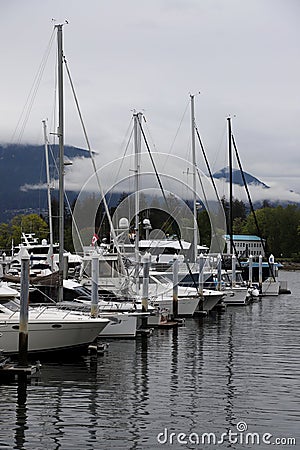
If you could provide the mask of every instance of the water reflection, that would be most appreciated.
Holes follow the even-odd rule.
[[[140,401],[142,406],[143,405],[148,406],[148,400],[149,396],[148,391],[149,391],[148,386],[149,377],[148,372],[148,337],[146,336],[142,336],[141,341],[141,350],[140,354],[141,362],[140,361],[141,371],[140,381],[141,387],[141,396]]]
[[[228,338],[227,347],[228,347],[227,360],[227,380],[226,384],[227,388],[227,401],[225,406],[226,416],[226,421],[229,426],[226,431],[229,431],[229,429],[233,429],[236,422],[236,418],[234,415],[234,399],[235,395],[234,376],[234,353],[233,330],[233,324],[234,320],[232,315],[229,316]]]
[[[94,382],[92,382],[90,388],[88,395],[88,402],[87,409],[89,413],[89,428],[88,426],[89,439],[92,443],[97,441],[97,422],[98,424],[97,415],[98,393],[97,384]],[[93,368],[93,372],[92,373],[96,374],[95,370],[97,366],[97,362],[96,364],[97,359],[98,358],[93,358],[93,357],[89,359],[95,359],[96,361],[92,361]]]
[[[24,448],[25,440],[25,431],[28,429],[27,424],[27,380],[23,377],[18,377],[17,394],[16,417],[15,439],[15,443],[16,447],[14,448],[22,449]]]
[[[176,327],[172,330],[171,351],[171,367],[170,388],[171,390],[170,395],[170,399],[172,399],[172,401],[176,401],[176,397],[178,394],[178,327]]]
[[[270,432],[293,436],[299,428],[299,402],[297,373],[299,369],[300,351],[296,338],[299,326],[299,291],[295,296],[266,299],[242,308],[228,308],[225,313],[204,319],[188,319],[185,326],[172,330],[155,330],[152,337],[111,341],[108,353],[100,357],[58,361],[42,361],[41,378],[36,385],[16,384],[1,387],[0,445],[9,448],[46,448],[50,450],[59,448],[110,449],[136,449],[151,450],[158,447],[156,436],[166,428],[171,432],[197,433],[212,432],[219,436],[230,429],[235,432],[237,422],[246,418],[250,431]],[[209,450],[211,444],[198,447]]]

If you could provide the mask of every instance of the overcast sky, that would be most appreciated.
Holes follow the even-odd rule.
[[[54,39],[40,83],[34,84],[39,68],[43,63],[53,31],[53,18],[60,24],[67,19],[69,23],[64,28],[64,51],[76,90],[91,146],[99,153],[98,165],[122,156],[124,152],[133,110],[143,111],[147,121],[145,125],[150,147],[156,151],[178,155],[183,158],[190,158],[190,127],[189,94],[195,94],[195,106],[196,120],[212,170],[216,171],[227,165],[227,116],[232,115],[232,126],[244,169],[274,188],[275,196],[283,192],[283,187],[300,191],[300,128],[299,123],[300,101],[300,0],[106,0],[80,0],[0,0],[1,63],[0,143],[43,143],[42,119],[48,118],[49,133],[55,131],[53,119],[55,110],[55,75],[56,43]],[[87,148],[68,85],[65,89],[65,144]],[[203,161],[197,149],[199,165],[204,170]],[[77,171],[72,177],[80,177]]]

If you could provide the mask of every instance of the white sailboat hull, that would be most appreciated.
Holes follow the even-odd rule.
[[[99,336],[105,338],[136,338],[137,322],[137,316],[121,313],[117,314],[101,314],[101,316],[110,319],[109,324],[101,331]]]
[[[228,306],[242,306],[248,304],[250,301],[250,297],[249,297],[247,288],[234,287],[228,290],[224,290],[225,296],[222,302]]]
[[[194,297],[190,296],[185,298],[178,298],[178,316],[193,316],[197,308],[199,301],[199,297]],[[160,308],[160,310],[168,310],[169,314],[173,314],[173,297],[163,296],[163,295],[153,300],[153,305]]]
[[[265,296],[275,296],[279,295],[280,281],[276,280],[274,282],[274,279],[270,277],[271,278],[267,278],[262,284],[262,295]]]
[[[208,291],[203,293],[203,303],[202,310],[208,312],[214,308],[220,301],[224,296],[225,295],[221,292],[213,291]]]
[[[93,319],[87,316],[68,314],[53,313],[51,317],[42,318],[44,312],[31,311],[28,323],[28,352],[38,352],[59,351],[67,349],[73,349],[88,345],[93,342],[108,324],[109,320],[97,318]],[[19,334],[19,314],[15,313],[13,318],[9,318],[0,321],[0,349],[5,353],[13,354],[18,352]]]

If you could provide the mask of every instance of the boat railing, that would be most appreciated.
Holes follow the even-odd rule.
[[[69,315],[70,315],[76,311],[73,310],[75,309],[67,309],[67,307],[62,308],[62,307],[57,308],[59,307],[52,305],[46,305],[48,306],[44,306],[38,314],[37,313],[36,319],[41,317],[44,314],[50,310],[58,309],[64,311],[66,314],[61,318],[64,319]],[[82,313],[85,311],[80,311],[79,309],[75,312],[80,312]]]
[[[14,311],[10,314],[9,319],[12,319],[14,315],[15,315],[19,312],[18,311]]]

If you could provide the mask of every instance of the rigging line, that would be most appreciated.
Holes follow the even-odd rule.
[[[58,85],[58,53],[56,56],[56,62],[54,72],[54,90],[53,95],[54,93],[53,102],[53,110],[52,112],[53,114],[51,118],[51,124],[50,129],[54,128],[57,121],[58,114],[57,109],[58,97],[57,93]],[[53,144],[55,144],[57,137],[57,132],[51,133],[52,135],[52,140]]]
[[[14,131],[10,140],[13,141],[17,133],[17,131],[21,123],[23,117],[24,117],[18,137],[18,142],[20,142],[30,114],[40,83],[50,52],[54,38],[55,34],[55,30],[53,29],[51,36],[40,64],[32,85],[21,113]]]
[[[211,171],[210,167],[203,144],[201,139],[200,134],[196,125],[195,124],[195,128],[198,139],[202,153],[203,156],[206,164],[207,169],[209,173],[210,177],[217,199],[220,201],[219,195],[217,190],[215,182]]]
[[[209,205],[207,198],[202,181],[200,172],[198,167],[196,165],[196,169],[198,177],[202,192],[205,201],[205,205],[208,212],[208,214],[210,214],[210,210]],[[213,222],[211,222],[211,225],[214,236],[217,236],[217,233]],[[222,261],[224,262],[224,258],[223,256],[221,247],[219,245],[219,252],[221,256]],[[221,203],[217,193],[216,192],[218,201]],[[225,264],[225,270],[227,271]],[[219,240],[216,241],[219,243]]]
[[[130,123],[126,132],[125,137],[128,133],[130,128],[131,128],[130,134],[128,139],[127,142],[122,158],[121,158],[118,170],[116,173],[114,180],[114,185],[117,180],[118,180],[119,176],[122,166],[123,160],[125,157],[127,153],[132,137],[133,133],[133,129],[131,126],[132,122],[132,118],[131,117]],[[113,193],[111,192],[108,198],[108,203],[109,203],[112,197]]]
[[[195,124],[195,129],[203,156],[205,161],[206,166],[209,173],[210,177],[216,196],[217,200],[221,203],[221,201],[218,193],[213,175],[211,171],[210,165],[208,161],[204,147],[202,141],[199,131],[196,125]],[[205,199],[206,205],[209,213],[209,208],[206,195],[203,186],[198,167],[196,167],[200,184],[201,186],[203,195]],[[219,247],[219,252],[221,256],[222,260],[223,264],[224,263],[224,259],[222,250]],[[214,233],[216,236],[216,231],[214,226],[212,222],[211,226]],[[224,264],[225,270],[227,271],[226,265]],[[240,263],[239,259],[238,260]]]
[[[54,30],[53,32],[50,41],[48,45],[47,51],[46,51],[39,69],[39,73],[37,74],[35,87],[34,87],[31,99],[28,106],[26,115],[25,116],[22,127],[19,134],[19,143],[23,134],[34,103],[40,84],[46,65],[49,56],[53,41],[54,37]]]
[[[139,119],[139,117],[137,114],[137,118],[141,132],[143,136],[146,147],[152,164],[155,174],[156,177],[161,190],[165,201],[167,205],[169,205],[168,204],[163,187],[157,170],[156,167],[152,154],[143,129],[142,126],[142,125]]]
[[[266,256],[267,256],[267,249],[265,244],[261,236],[261,234],[257,219],[254,208],[252,202],[250,194],[246,181],[244,173],[239,156],[237,148],[233,134],[231,134],[231,136],[236,156],[239,167],[242,177],[245,188],[250,206],[254,219],[257,230],[259,234],[262,246]],[[268,258],[267,258],[270,271],[275,282],[275,277],[272,266],[271,265]]]
[[[184,119],[188,108],[189,106],[189,100],[186,105],[185,109],[180,121],[179,125],[172,142],[168,152],[167,155],[170,155],[173,148],[175,144],[175,142],[177,138],[182,125]],[[164,164],[162,165],[162,169],[163,171],[167,162],[167,159]]]
[[[145,116],[143,116],[145,125],[147,129],[148,134],[152,142],[152,145],[155,150],[156,150],[156,146],[152,135],[150,131],[150,129],[147,122],[145,118]]]
[[[153,168],[158,182],[163,195],[165,201],[169,210],[170,210],[161,181],[155,165],[153,157],[143,129],[138,116],[137,116],[140,128],[143,135],[144,140],[150,159],[152,163]],[[169,213],[169,217],[163,224],[163,226],[168,226],[169,222],[171,225],[171,221],[174,221],[174,219],[171,219],[171,217]]]
[[[139,124],[144,140],[150,159],[152,163],[155,174],[163,196],[164,200],[169,211],[170,211],[169,205],[165,194],[164,189],[162,184],[152,156],[150,148],[148,143],[138,115],[137,116],[137,120]],[[188,261],[186,261],[187,268],[193,282],[195,288],[196,288],[197,292],[199,292],[196,282],[194,278],[194,274],[192,273],[190,265]],[[183,247],[181,239],[179,235],[179,233],[176,234],[181,250],[183,251]],[[196,259],[196,254],[195,257]]]
[[[64,61],[71,88],[76,106],[80,121],[83,131],[86,142],[93,167],[96,177],[98,185],[101,195],[104,207],[108,220],[111,232],[112,233],[114,242],[118,252],[119,252],[119,248],[113,226],[107,203],[98,175],[95,161],[88,136],[79,105],[78,99],[76,94],[74,85],[72,80],[70,71],[65,56],[63,56]]]
[[[68,208],[71,216],[72,222],[74,225],[74,227],[76,230],[78,238],[79,241],[81,246],[83,247],[83,243],[78,229],[77,224],[74,218],[70,202],[68,198],[67,193],[68,192],[64,191],[64,196],[67,203]],[[59,173],[59,169],[56,161],[54,155],[53,150],[51,144],[50,145],[48,140],[48,147],[50,150],[51,155],[56,169],[57,174]]]
[[[179,124],[178,128],[176,132],[173,140],[170,147],[168,154],[170,154],[172,150],[178,135],[183,122],[185,116],[190,102],[188,101],[185,109]]]
[[[115,181],[118,180],[119,175],[121,170],[123,160],[125,157],[129,147],[130,142],[132,138],[133,133],[133,129],[131,126],[132,122],[132,118],[130,121],[130,123],[128,128],[126,131],[125,136],[127,135],[130,128],[131,128],[131,130],[125,149],[122,158],[120,162],[119,168],[115,177]],[[104,211],[101,218],[99,226],[97,230],[97,234],[101,233],[100,232],[100,230],[104,222],[106,216],[106,212],[104,209]],[[113,193],[112,190],[110,194],[108,197],[108,203],[110,203],[110,201],[112,198]]]
[[[212,167],[215,168],[216,168],[216,164],[217,162],[218,156],[221,150],[223,142],[225,138],[226,132],[226,125],[224,125],[223,130],[222,136],[221,136],[217,150],[216,154],[215,155],[214,162],[213,160]],[[225,155],[224,157],[224,161],[225,161]],[[222,166],[224,166],[224,162],[223,164]],[[217,169],[213,169],[215,170]]]
[[[108,219],[111,233],[113,238],[114,244],[116,248],[119,258],[121,266],[123,273],[128,273],[128,272],[122,259],[119,245],[113,225],[111,217],[108,206],[100,180],[98,175],[94,157],[87,134],[86,128],[83,119],[76,94],[73,82],[72,81],[70,72],[67,63],[65,56],[63,58],[67,72],[71,88],[79,117],[82,127],[86,141],[92,163],[94,171],[102,199]]]

